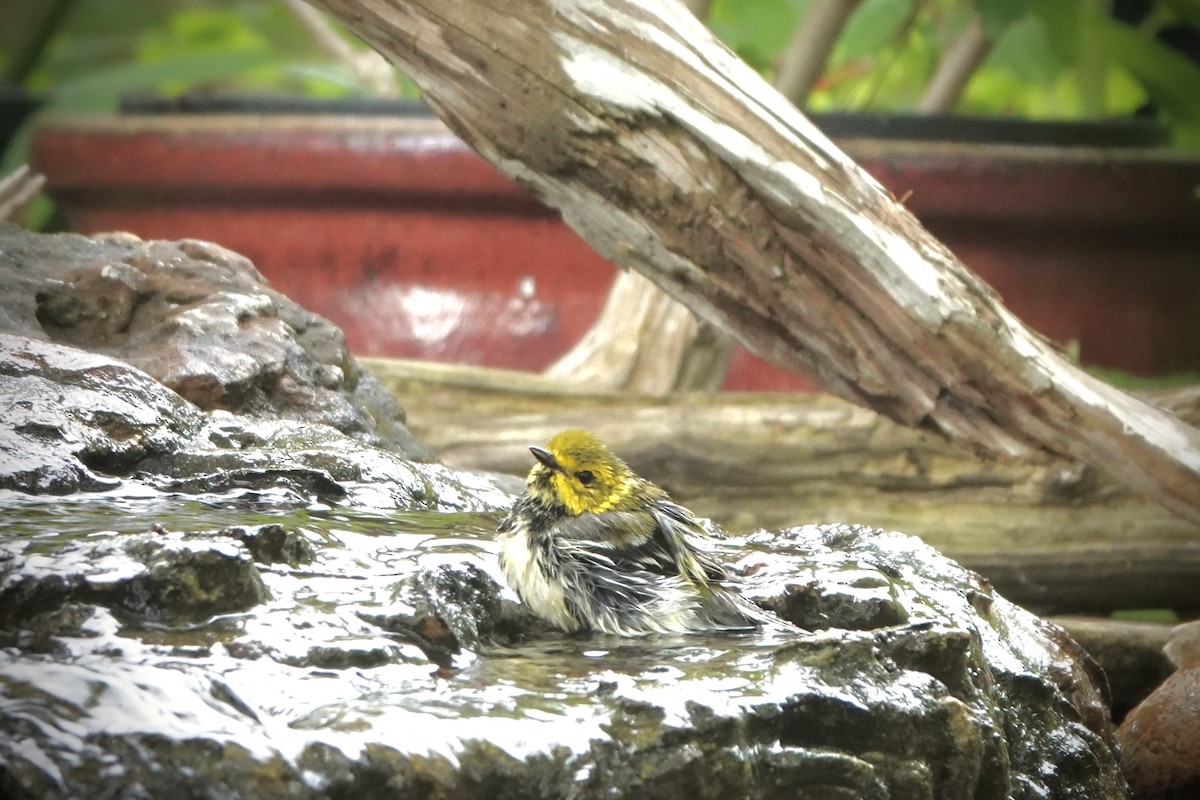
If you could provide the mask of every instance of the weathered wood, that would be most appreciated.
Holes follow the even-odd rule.
[[[700,319],[638,273],[627,270],[618,274],[601,312],[586,334],[562,357],[544,371],[547,376],[601,390],[620,390],[661,395],[668,392],[717,390],[722,386],[733,345],[732,337]],[[859,0],[819,0],[810,7],[783,55],[774,86],[799,107],[820,75],[840,31],[856,7]],[[689,4],[691,12],[702,20],[705,16]]]
[[[709,322],[735,334],[750,350],[788,369],[815,376],[827,390],[914,428],[935,432],[1001,458],[1035,459],[1055,455],[1088,463],[1200,524],[1200,432],[1165,412],[1087,375],[1014,317],[995,295],[872,179],[674,0],[317,0],[365,40],[408,72],[432,107],[468,144],[551,206],[605,257],[642,273]]]
[[[810,522],[858,522],[917,535],[988,578],[1010,599],[1047,612],[1097,612],[1120,608],[1157,607],[1193,608],[1200,604],[1200,529],[1102,477],[1094,469],[1066,463],[1004,464],[979,459],[937,436],[915,432],[869,411],[829,396],[752,394],[689,395],[657,398],[589,392],[526,373],[382,359],[361,359],[403,402],[414,434],[454,466],[522,474],[530,467],[529,444],[541,444],[563,427],[586,427],[596,432],[640,472],[667,487],[677,499],[730,530],[775,529]],[[1184,416],[1199,417],[1197,393],[1176,390],[1168,396]]]
[[[561,358],[545,370],[547,377],[588,387],[594,390],[622,390],[648,394],[662,394],[679,391],[709,391],[719,389],[725,377],[733,343],[728,335],[696,317],[687,307],[678,303],[636,272],[624,271],[617,276],[599,316],[587,333]]]
[[[6,176],[0,177],[0,221],[5,221],[13,219],[39,194],[45,183],[45,178],[40,174],[31,171],[27,165],[22,165]]]

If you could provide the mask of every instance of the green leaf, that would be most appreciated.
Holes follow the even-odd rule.
[[[1058,0],[1029,0],[1029,11],[1040,21],[1051,46],[1065,64],[1074,62],[1078,56],[1081,21],[1081,6],[1079,2]]]
[[[237,14],[222,8],[197,7],[182,9],[170,17],[165,28],[148,31],[139,42],[136,53],[138,61],[148,62],[170,57],[195,53],[260,51],[272,49],[268,41]]]
[[[1107,71],[1105,105],[1105,113],[1110,116],[1131,116],[1145,105],[1149,98],[1143,85],[1119,64],[1109,63]]]
[[[49,102],[55,107],[82,110],[101,110],[114,108],[121,94],[137,91],[159,91],[172,84],[198,85],[231,78],[272,62],[275,58],[270,52],[219,52],[186,54],[149,63],[126,63],[60,84],[49,94]]]
[[[866,0],[850,17],[834,51],[833,58],[838,61],[846,61],[864,57],[876,52],[890,41],[908,15],[911,4],[910,0]]]
[[[1200,31],[1200,0],[1157,0],[1160,6],[1170,10],[1179,21]]]
[[[1006,72],[1014,77],[1032,84],[1045,85],[1053,81],[1067,63],[1052,45],[1042,20],[1035,15],[1028,15],[1009,27],[997,41],[981,67],[981,71],[994,68]]]
[[[980,17],[984,32],[990,39],[995,40],[1001,37],[1009,27],[1025,17],[1029,13],[1030,0],[975,0],[975,5]]]
[[[790,40],[801,18],[803,9],[788,0],[716,0],[711,9],[708,23],[712,31],[729,47],[758,70],[765,71],[771,68]]]
[[[1109,59],[1119,64],[1144,86],[1153,103],[1176,124],[1200,130],[1200,69],[1188,59],[1161,43],[1145,36],[1132,27],[1105,18],[1095,20],[1094,39]]]

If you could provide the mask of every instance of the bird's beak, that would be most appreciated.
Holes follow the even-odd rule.
[[[529,448],[536,459],[543,465],[552,470],[561,472],[562,468],[555,458],[553,454],[549,451],[539,447],[534,446]]]

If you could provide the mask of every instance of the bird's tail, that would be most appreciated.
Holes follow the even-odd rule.
[[[793,625],[770,611],[760,607],[733,591],[718,587],[712,587],[707,593],[699,612],[704,618],[706,625],[715,630],[751,630],[761,628],[767,628],[800,630]]]

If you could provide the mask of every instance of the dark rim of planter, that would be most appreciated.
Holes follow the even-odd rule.
[[[839,139],[860,138],[869,139],[1054,146],[1125,147],[1151,147],[1167,145],[1170,131],[1155,120],[1136,118],[1117,118],[1093,121],[1037,120],[940,114],[933,115],[854,112],[811,114],[812,121],[828,136]],[[122,114],[276,114],[303,115],[342,114],[364,116],[422,117],[433,115],[428,106],[418,99],[366,98],[362,97],[326,98],[280,95],[190,93],[168,98],[141,95],[124,97],[119,105]]]
[[[1169,144],[1169,130],[1156,120],[1139,118],[1115,118],[1091,121],[1043,120],[939,114],[922,115],[915,114],[843,113],[813,114],[813,121],[831,138],[856,138],[1026,145],[1112,147],[1153,147]]]
[[[420,100],[408,98],[377,98],[363,97],[317,98],[294,95],[188,93],[168,98],[150,95],[130,95],[120,98],[119,111],[124,114],[220,114],[309,115],[338,114],[367,116],[433,117],[433,111]]]

